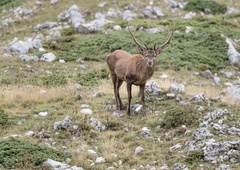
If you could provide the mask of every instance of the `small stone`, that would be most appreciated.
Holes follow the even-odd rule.
[[[135,152],[133,153],[138,154],[144,150],[141,146],[138,146],[135,150]]]
[[[182,145],[179,143],[169,148],[169,151],[172,152],[175,150],[182,148]]]
[[[212,78],[213,76],[211,71],[209,70],[204,71],[201,75],[203,77],[208,78]]]
[[[25,136],[33,136],[34,134],[34,132],[33,131],[29,131],[25,133]]]
[[[178,163],[174,164],[173,170],[189,170],[187,166],[181,163]]]
[[[86,108],[87,109],[83,109],[79,112],[83,114],[88,114],[89,115],[93,113],[94,112],[90,109]]]
[[[44,117],[48,115],[48,112],[41,112],[37,115]]]
[[[115,117],[122,117],[123,115],[117,112],[114,112],[112,115]]]
[[[226,78],[230,79],[233,75],[233,73],[231,72],[224,72],[224,74],[226,77]]]
[[[168,78],[168,75],[164,74],[163,73],[160,77],[160,79],[163,79],[164,80]]]
[[[174,98],[175,96],[175,94],[173,93],[168,93],[165,95],[169,98]]]
[[[138,112],[141,110],[142,106],[143,105],[138,105],[140,106],[136,107],[135,111]]]
[[[223,164],[222,164],[215,170],[231,170],[229,165]]]
[[[105,163],[105,158],[101,157],[97,157],[95,163],[100,163],[98,164],[102,163]]]
[[[75,130],[79,129],[78,125],[74,125],[73,128]]]
[[[143,127],[142,130],[143,131],[150,131],[147,127]]]
[[[171,85],[169,89],[170,92],[184,93],[184,85],[182,84],[175,83],[171,84]]]
[[[60,59],[59,62],[60,63],[65,63],[65,60]]]
[[[146,93],[150,94],[151,95],[158,95],[162,93],[162,92],[159,86],[156,81],[152,80],[150,82],[149,80],[146,84],[145,89]]]
[[[122,30],[121,26],[117,25],[116,24],[113,28],[113,30],[119,31]]]
[[[125,127],[124,130],[125,132],[129,132],[129,131],[128,127]]]
[[[167,164],[165,164],[162,166],[157,170],[169,170],[169,168]]]
[[[215,73],[213,79],[215,83],[217,86],[221,86],[221,80],[217,75],[217,73]]]
[[[103,124],[98,120],[92,117],[90,120],[90,125],[95,128],[96,131],[102,131],[106,130],[106,126]]]
[[[45,90],[40,90],[40,94],[46,94],[48,92]]]
[[[204,93],[201,93],[193,97],[190,101],[193,103],[199,103],[205,100],[205,98]]]
[[[93,155],[97,155],[97,152],[91,149],[88,149],[87,151],[88,153]]]
[[[80,107],[83,108],[89,108],[89,105],[87,104],[81,104]]]

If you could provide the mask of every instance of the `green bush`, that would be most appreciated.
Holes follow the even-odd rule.
[[[20,4],[25,0],[0,0],[0,10],[12,8],[18,6],[22,5]]]
[[[8,122],[8,115],[1,107],[0,109],[0,126],[6,125]]]
[[[0,141],[0,164],[1,164],[7,169],[16,169],[14,168],[21,169],[31,169],[34,167],[39,166],[45,161],[48,159],[52,159],[58,161],[64,161],[67,157],[68,159],[69,155],[65,153],[52,149],[53,148],[44,147],[34,144],[30,143],[30,142],[17,139],[13,138],[11,138],[4,140]]]
[[[175,33],[170,43],[166,46],[164,50],[157,58],[157,64],[161,67],[175,69],[177,70],[182,68],[193,69],[198,69],[199,66],[203,66],[212,71],[216,71],[223,68],[228,64],[228,60],[226,56],[227,48],[224,38],[221,37],[221,33],[225,33],[228,29],[224,30],[218,25],[220,24],[218,20],[205,19],[201,18],[197,18],[191,23],[184,21],[178,21],[176,25],[180,25],[180,29],[185,30],[185,26],[189,25],[197,25],[197,29],[200,27],[198,34],[186,34],[182,32]],[[119,31],[117,32],[112,32],[106,35],[101,34],[89,35],[82,35],[77,39],[70,42],[59,42],[55,52],[58,56],[66,61],[76,61],[76,59],[80,57],[87,61],[105,61],[107,55],[117,49],[122,49],[132,54],[138,53],[137,47],[136,45],[127,31]],[[168,36],[167,32],[154,34],[149,34],[145,32],[137,32],[136,36],[142,44],[146,43],[151,48],[153,48],[155,43],[160,44],[164,42]],[[204,29],[200,28],[207,28],[208,32]]]
[[[164,113],[163,120],[160,125],[161,126],[166,129],[170,129],[178,127],[182,125],[191,126],[195,126],[197,125],[199,121],[197,115],[192,109],[189,105],[189,107],[185,106],[185,107],[177,105],[171,105],[167,107],[166,108],[167,111],[165,115]]]
[[[67,77],[65,75],[61,75],[53,74],[51,75],[45,76],[40,78],[40,83],[47,86],[57,86],[66,85],[67,83]]]
[[[108,70],[105,68],[104,68],[100,70],[94,70],[90,72],[86,73],[79,73],[77,76],[77,82],[82,85],[89,86],[96,85],[99,80],[102,79],[107,78],[109,74],[108,75]]]
[[[193,163],[202,161],[204,158],[204,154],[202,150],[196,151],[198,150],[189,152],[185,158],[186,161],[190,163]]]
[[[227,9],[226,5],[222,5],[212,0],[190,0],[187,4],[184,9],[188,11],[203,12],[207,8],[211,10],[213,14],[224,14],[227,10]]]
[[[74,27],[72,26],[68,27],[70,28],[66,28],[61,31],[63,37],[64,36],[70,36],[76,34],[76,31]]]

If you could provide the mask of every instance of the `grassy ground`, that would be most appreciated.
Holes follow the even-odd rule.
[[[185,84],[185,92],[182,96],[184,100],[188,100],[193,96],[203,92],[208,99],[222,94],[223,89],[214,85],[213,80],[194,75],[194,71],[202,72],[208,69],[219,74],[221,69],[234,72],[233,81],[238,75],[238,71],[230,66],[226,56],[227,46],[221,34],[233,38],[240,39],[239,22],[240,18],[238,13],[237,15],[218,15],[212,18],[198,16],[189,22],[181,19],[168,20],[170,16],[160,20],[137,19],[132,22],[133,26],[137,24],[146,28],[157,26],[165,28],[175,25],[177,29],[172,41],[158,57],[157,69],[152,79],[158,82],[164,93],[156,99],[147,95],[147,117],[143,117],[141,114],[135,113],[129,118],[127,116],[116,118],[112,116],[113,110],[106,109],[107,104],[114,105],[112,85],[108,75],[105,59],[106,55],[116,49],[123,49],[132,53],[136,53],[136,47],[128,33],[124,31],[116,32],[109,31],[107,35],[99,33],[92,35],[77,35],[73,30],[64,30],[62,38],[56,39],[59,45],[52,47],[48,41],[43,42],[47,51],[55,53],[59,59],[64,59],[67,63],[23,62],[16,57],[10,58],[0,57],[0,106],[8,116],[7,118],[3,116],[0,134],[0,141],[5,145],[12,142],[3,140],[4,137],[14,134],[22,135],[19,146],[23,140],[30,149],[33,143],[41,147],[53,141],[38,135],[32,138],[24,136],[25,132],[32,130],[37,134],[46,133],[51,135],[52,140],[56,143],[55,148],[59,151],[69,152],[71,156],[71,165],[81,166],[85,169],[106,169],[111,166],[121,169],[136,169],[147,164],[157,168],[167,164],[171,170],[174,164],[180,162],[185,164],[191,169],[201,169],[199,165],[203,165],[205,169],[214,169],[219,166],[202,160],[202,152],[195,155],[187,155],[186,143],[191,137],[198,124],[207,113],[218,108],[228,108],[233,116],[228,121],[232,123],[239,119],[239,107],[236,102],[226,96],[223,102],[211,101],[211,107],[206,101],[199,105],[193,104],[183,107],[178,105],[176,101],[165,96],[170,85],[174,82]],[[56,6],[49,6],[49,2],[42,0],[43,6],[28,20],[22,20],[2,29],[1,47],[7,46],[9,41],[16,37],[21,38],[34,35],[33,29],[37,24],[49,21],[55,21],[58,14],[64,10],[75,4],[85,11],[89,20],[93,18],[92,12],[104,11],[110,7],[123,7],[131,2],[141,9],[146,6],[147,2],[125,1],[117,2],[107,1],[107,6],[100,10],[97,5],[100,1],[71,1],[62,0]],[[165,40],[167,36],[166,32],[153,35],[142,32],[135,34],[139,40],[152,46]],[[54,122],[63,120],[68,114],[74,123],[79,126],[79,130],[60,130],[58,135],[53,129]],[[96,118],[107,126],[107,130],[103,132],[96,131],[88,124],[91,117]],[[91,165],[97,157],[88,153],[87,149],[94,149],[98,155],[106,158],[106,163],[102,164]],[[39,164],[32,164],[29,155],[18,168],[23,169],[39,168]],[[93,111],[93,115],[89,116],[80,114],[81,104],[88,104]],[[153,138],[147,138],[140,134],[143,127],[148,127],[151,131]],[[134,86],[132,103],[141,103],[138,94],[138,88]],[[169,147],[181,142],[183,148],[172,153],[169,152]],[[125,106],[127,95],[125,85],[122,86],[121,94]],[[194,32],[185,35],[185,26],[194,26]],[[22,1],[22,5],[26,7],[33,7],[34,1]],[[138,155],[133,154],[137,146],[143,147],[144,151]],[[181,133],[181,125],[186,125],[190,132],[186,134]],[[239,8],[237,0],[228,2],[231,7]],[[36,116],[40,111],[48,111],[47,117]],[[205,109],[204,113],[198,113],[197,110],[202,105]],[[128,22],[116,21],[121,26],[127,26]],[[170,77],[165,80],[159,78],[164,73]],[[219,75],[223,82],[229,81],[221,73]],[[81,64],[75,61],[80,57],[86,61]],[[82,86],[79,90],[73,86],[79,82]],[[33,51],[29,54],[42,55],[38,52]],[[13,15],[10,13],[0,15],[7,17]],[[111,28],[113,24],[108,24],[105,29]],[[82,150],[78,155],[75,151],[82,148]],[[57,159],[54,155],[49,154],[49,157]],[[230,169],[238,169],[233,164]],[[98,97],[92,95],[99,91]],[[51,15],[45,11],[52,11]],[[216,137],[220,141],[225,139]],[[64,35],[67,31],[71,34]],[[125,111],[120,112],[125,116]],[[163,124],[158,120],[163,119]],[[181,11],[184,15],[187,11]],[[170,118],[166,115],[174,115]],[[0,158],[4,152],[0,152]],[[63,159],[59,154],[59,160]],[[164,127],[159,129],[158,125]],[[22,117],[27,114],[27,118]],[[23,152],[23,148],[18,151]],[[128,131],[123,130],[127,127]]]

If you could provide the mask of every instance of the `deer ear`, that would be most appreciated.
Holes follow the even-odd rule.
[[[138,49],[140,53],[145,54],[146,50],[143,46],[138,46]]]
[[[157,55],[161,53],[163,51],[164,47],[155,49],[154,50],[156,54]]]

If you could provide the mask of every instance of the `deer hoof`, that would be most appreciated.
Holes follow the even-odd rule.
[[[121,105],[120,110],[126,110],[128,108],[124,106],[122,106]]]

